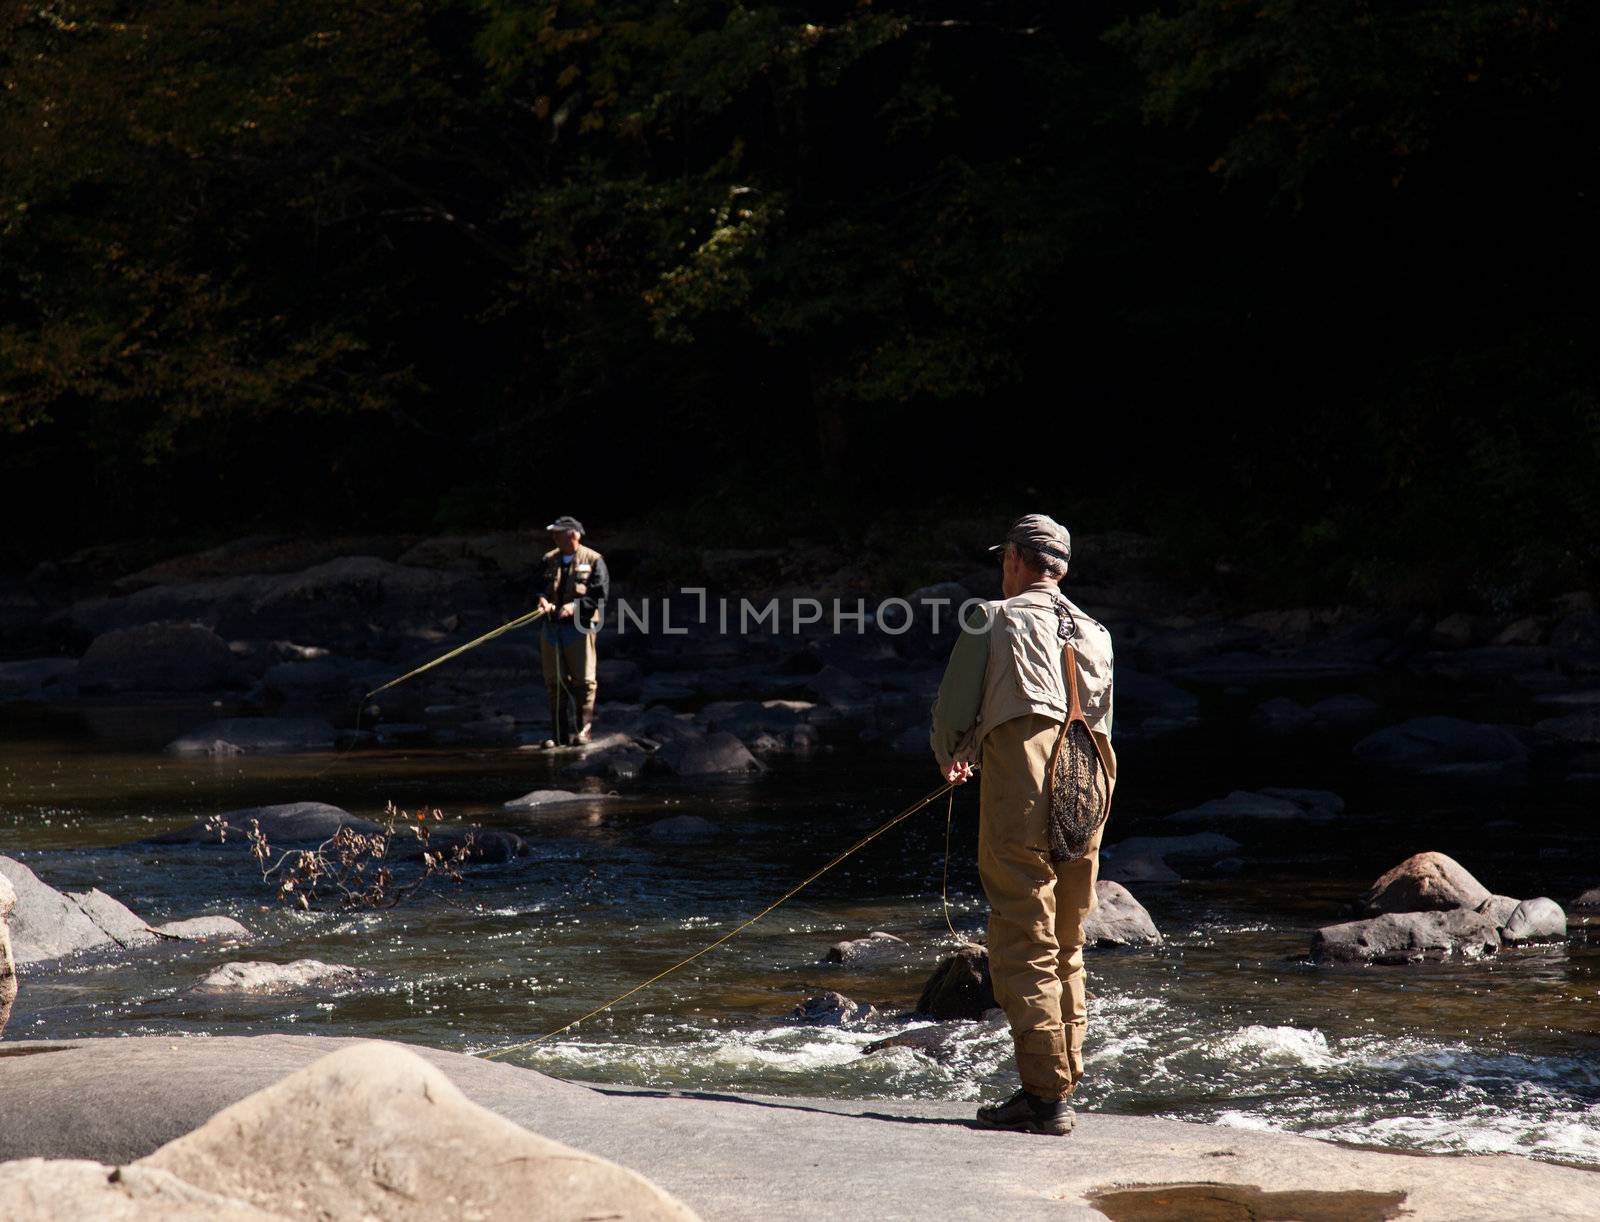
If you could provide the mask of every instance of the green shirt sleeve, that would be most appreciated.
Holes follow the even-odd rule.
[[[981,704],[989,650],[989,627],[979,631],[961,631],[953,648],[932,709],[932,727],[930,742],[941,772],[945,771],[956,758],[963,758],[958,753],[977,720]]]

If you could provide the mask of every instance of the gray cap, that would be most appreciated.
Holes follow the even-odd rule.
[[[1052,556],[1065,564],[1071,561],[1071,540],[1069,531],[1049,516],[1041,514],[1030,514],[1021,517],[1011,524],[1003,542],[993,546],[988,550],[995,551],[1014,544]]]
[[[571,530],[581,536],[586,533],[581,522],[577,519],[569,515],[564,515],[557,518],[544,529],[554,531],[559,530],[564,531]]]

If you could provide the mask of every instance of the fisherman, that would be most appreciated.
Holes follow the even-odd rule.
[[[542,744],[546,748],[587,744],[591,737],[597,689],[596,635],[601,624],[609,588],[608,570],[601,554],[581,542],[585,529],[576,518],[563,514],[546,527],[554,547],[542,557],[541,594],[537,608],[544,613],[540,636],[542,672],[551,708],[552,736]]]
[[[1105,773],[1103,795],[1108,805],[1116,760],[1111,751],[1112,646],[1108,631],[1059,592],[1071,558],[1070,533],[1047,515],[1031,514],[1014,521],[1001,545],[1003,599],[983,603],[961,628],[934,703],[931,746],[946,780],[964,784],[981,764],[979,873],[989,903],[988,948],[993,991],[1010,1024],[1021,1088],[1007,1100],[978,1109],[979,1122],[995,1128],[1061,1135],[1071,1132],[1075,1118],[1067,1101],[1084,1075],[1083,1048],[1087,1019],[1083,951],[1085,918],[1095,908],[1100,830],[1094,832],[1083,857],[1055,863],[1049,850],[1047,768],[1070,706],[1064,646],[1071,646],[1084,720]]]

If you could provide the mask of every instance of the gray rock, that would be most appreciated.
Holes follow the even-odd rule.
[[[1291,699],[1284,697],[1275,697],[1258,704],[1252,714],[1252,723],[1266,732],[1276,734],[1288,734],[1309,728],[1315,723],[1316,717],[1308,708]]]
[[[649,754],[626,734],[608,734],[594,741],[581,756],[561,769],[564,775],[579,777],[602,777],[614,780],[629,780],[638,778],[643,771]]]
[[[1357,758],[1370,765],[1425,775],[1467,777],[1494,774],[1525,764],[1529,754],[1523,742],[1505,726],[1474,723],[1451,717],[1435,716],[1415,719],[1374,732],[1358,741],[1353,749]]]
[[[1334,804],[1342,805],[1341,800],[1325,791],[1281,789],[1271,792],[1234,791],[1226,796],[1168,816],[1169,822],[1212,823],[1222,821],[1243,820],[1323,822],[1333,819],[1337,812]]]
[[[1477,907],[1477,911],[1490,918],[1498,929],[1502,929],[1521,902],[1519,899],[1500,895],[1492,895]]]
[[[155,939],[144,922],[116,901],[96,890],[77,896],[62,893],[44,883],[29,867],[11,858],[0,856],[0,874],[7,878],[15,892],[16,903],[10,919],[12,950],[15,963],[23,965],[42,962],[81,952],[134,946]]]
[[[1537,897],[1522,901],[1512,913],[1502,929],[1502,937],[1506,943],[1520,943],[1533,941],[1566,938],[1568,929],[1566,915],[1560,906],[1548,897]]]
[[[689,740],[666,743],[650,759],[650,766],[680,777],[701,777],[741,775],[764,772],[766,767],[732,734],[718,731],[708,735],[702,740]]]
[[[92,642],[77,668],[77,687],[82,693],[161,692],[198,692],[241,686],[246,678],[228,646],[213,630],[198,624],[155,623],[105,632]]]
[[[958,1020],[904,1030],[862,1046],[862,1054],[866,1055],[894,1048],[905,1048],[922,1054],[942,1063],[953,1061],[973,1036],[974,1028],[971,1021]]]
[[[147,923],[122,904],[98,889],[78,893],[68,893],[68,897],[113,942],[124,949],[153,943],[157,938]]]
[[[163,936],[188,941],[242,941],[252,939],[254,935],[248,928],[233,918],[221,915],[188,918],[169,922],[153,927],[156,933]]]
[[[4,1033],[18,990],[17,978],[10,937],[10,917],[17,903],[16,891],[6,875],[0,872],[0,1036]]]
[[[19,701],[42,701],[71,698],[77,691],[75,679],[79,664],[77,660],[69,658],[47,657],[0,663],[0,702]]]
[[[229,839],[245,837],[253,821],[258,822],[269,843],[286,846],[316,844],[328,839],[343,825],[365,834],[381,831],[381,825],[373,821],[356,817],[339,807],[319,802],[296,802],[228,811],[221,815]],[[186,826],[146,838],[141,844],[215,844],[218,839],[205,819]]]
[[[328,749],[334,746],[336,733],[330,723],[318,718],[230,718],[209,723],[169,743],[166,748],[169,755],[226,757],[244,754],[277,754]]]
[[[835,991],[828,991],[799,1003],[791,1015],[792,1020],[808,1025],[825,1026],[840,1026],[873,1018],[876,1013],[874,1007],[857,1002]]]
[[[1575,909],[1584,910],[1600,910],[1600,885],[1585,890],[1573,899],[1569,906]]]
[[[653,840],[671,843],[699,843],[715,838],[717,831],[716,825],[701,817],[686,814],[657,821],[649,826],[648,833]]]
[[[1441,853],[1423,852],[1411,856],[1381,876],[1357,901],[1360,911],[1371,914],[1441,911],[1460,908],[1478,910],[1490,897],[1490,892],[1462,866],[1453,859]]]
[[[1320,962],[1355,962],[1379,964],[1396,964],[1457,955],[1471,959],[1496,952],[1501,939],[1491,917],[1464,908],[1447,911],[1397,912],[1323,928],[1312,934],[1311,957]]]
[[[1097,908],[1090,912],[1084,923],[1085,946],[1138,946],[1160,944],[1163,939],[1148,912],[1126,888],[1117,881],[1102,879],[1096,883]]]
[[[940,959],[933,973],[925,984],[916,1006],[916,1012],[941,1020],[964,1019],[978,1019],[997,1005],[990,976],[987,948],[970,943]]]
[[[194,987],[194,991],[208,993],[238,993],[278,995],[354,985],[367,977],[367,973],[352,967],[327,963],[311,958],[283,964],[261,961],[235,961],[224,964],[200,980]]]
[[[1600,745],[1600,707],[1584,709],[1564,716],[1542,720],[1536,723],[1536,728],[1559,737],[1565,741],[1587,746]]]
[[[830,947],[825,957],[827,962],[839,963],[849,966],[859,966],[891,958],[906,946],[905,940],[883,931],[875,931],[861,938],[839,942]]]
[[[621,795],[610,793],[587,793],[564,790],[539,789],[504,803],[503,809],[509,811],[521,811],[538,810],[575,803],[588,803],[615,800]]]

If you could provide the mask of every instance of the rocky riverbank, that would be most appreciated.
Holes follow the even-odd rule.
[[[0,1178],[0,1213],[31,1222],[83,1216],[81,1205],[104,1217],[285,1216],[307,1199],[322,1202],[334,1217],[421,1218],[474,1211],[481,1218],[568,1217],[601,1209],[628,1217],[757,1219],[792,1210],[891,1219],[923,1218],[933,1198],[943,1219],[1177,1219],[1249,1201],[1299,1219],[1586,1220],[1600,1212],[1600,1174],[1508,1157],[1411,1157],[1360,1150],[1298,1138],[1139,1118],[1084,1115],[1070,1139],[1051,1139],[978,1130],[964,1105],[785,1099],[575,1086],[520,1068],[422,1048],[297,1036],[252,1038],[144,1038],[15,1044],[0,1066]],[[335,1130],[357,1142],[347,1150],[320,1137]]]

